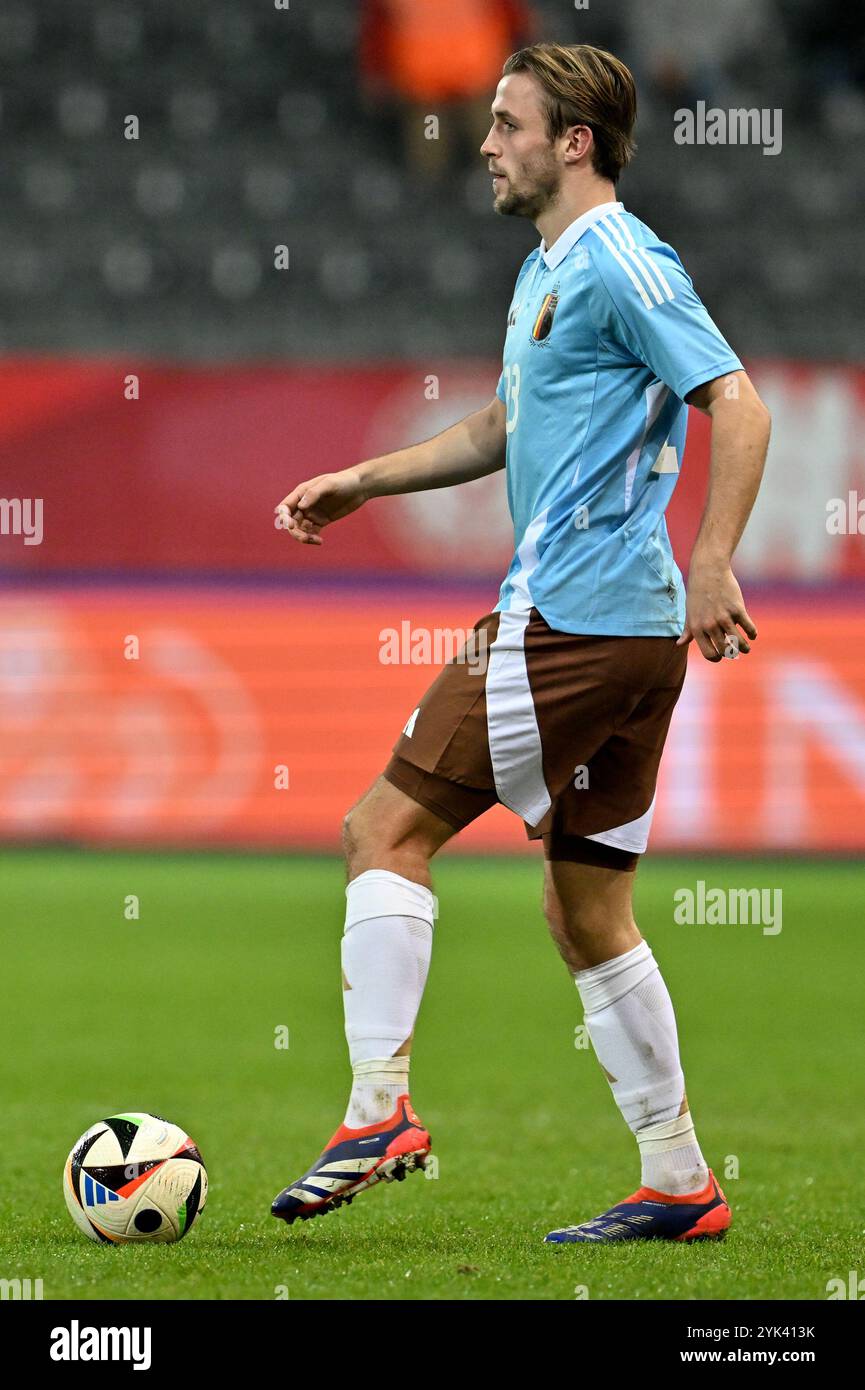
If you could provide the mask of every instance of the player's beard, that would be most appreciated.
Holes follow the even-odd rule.
[[[508,179],[508,190],[494,200],[494,211],[501,215],[523,216],[534,220],[548,208],[558,197],[561,181],[561,173],[551,153],[549,157],[542,156],[531,163],[522,166],[514,180]]]

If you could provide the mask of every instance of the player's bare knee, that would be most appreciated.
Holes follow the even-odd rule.
[[[565,904],[554,889],[546,888],[544,896],[544,912],[552,936],[564,957],[577,968],[582,968],[585,955],[596,955],[606,941],[617,937],[625,923],[618,913],[611,912],[608,905],[600,903],[587,894],[584,898],[572,898]]]
[[[549,882],[545,882],[543,893],[543,910],[545,918],[552,934],[557,939],[564,933],[564,910],[558,894],[554,888]]]
[[[343,820],[342,831],[342,842],[345,859],[349,870],[356,867],[358,860],[365,860],[373,856],[378,848],[382,848],[380,831],[377,827],[376,817],[370,813],[368,793],[353,807],[348,811]]]
[[[429,862],[440,847],[454,832],[450,827],[384,780],[380,778],[349,812],[343,821],[343,847],[350,880],[371,869],[384,869],[426,886],[430,885]]]
[[[341,830],[341,841],[344,858],[349,868],[356,851],[357,845],[354,834],[354,809],[347,811],[343,819]]]
[[[365,795],[346,815],[343,821],[342,838],[344,855],[350,878],[370,868],[389,867],[394,853],[406,851],[405,836],[401,834],[399,826],[393,824],[392,818],[383,813],[383,807],[375,804],[374,791]]]

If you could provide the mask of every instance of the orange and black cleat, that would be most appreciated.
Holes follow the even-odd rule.
[[[553,1231],[545,1237],[545,1242],[557,1244],[592,1242],[614,1242],[639,1239],[659,1239],[682,1242],[723,1237],[731,1223],[732,1215],[723,1193],[710,1169],[706,1187],[700,1192],[678,1196],[662,1193],[650,1188],[643,1187],[597,1218],[578,1225]]]
[[[355,1196],[381,1181],[403,1180],[407,1173],[424,1167],[431,1147],[431,1138],[414,1113],[409,1096],[399,1096],[394,1113],[385,1121],[360,1129],[339,1128],[313,1166],[300,1178],[276,1197],[271,1208],[272,1214],[291,1223],[326,1213],[352,1201]]]

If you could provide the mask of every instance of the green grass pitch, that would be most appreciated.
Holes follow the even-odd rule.
[[[734,1208],[734,1225],[725,1242],[680,1246],[544,1247],[541,1237],[553,1227],[593,1216],[638,1186],[637,1147],[619,1117],[592,1052],[574,1047],[579,997],[548,939],[540,911],[539,861],[443,857],[435,873],[441,911],[413,1061],[413,1099],[432,1136],[438,1176],[379,1186],[342,1211],[290,1229],[269,1216],[271,1197],[310,1164],[342,1117],[348,1084],[339,984],[343,870],[333,859],[123,854],[38,850],[3,853],[2,1172],[0,1199],[0,1278],[42,1278],[45,1299],[575,1299],[825,1299],[827,1281],[862,1269],[861,1154],[863,1150],[861,991],[861,871],[852,865],[785,861],[646,861],[637,877],[637,920],[661,964],[676,1005],[688,1092],[703,1147]],[[73,1227],[62,1200],[64,1156],[83,1129],[107,1114],[152,1109],[192,1132],[208,1164],[211,1197],[200,1224],[175,1247],[91,1246]],[[713,886],[782,887],[783,931],[768,937],[756,926],[679,926],[673,922],[673,891],[702,879]],[[125,920],[124,900],[134,893],[140,899],[140,919]],[[274,1047],[275,1029],[289,1028],[289,1049]],[[735,1159],[739,1177],[722,1176]]]

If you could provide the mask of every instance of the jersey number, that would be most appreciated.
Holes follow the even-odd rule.
[[[519,411],[519,396],[521,376],[519,364],[515,364],[511,366],[504,365],[505,387],[507,412],[506,425],[506,432],[510,435],[515,429],[518,421]]]

